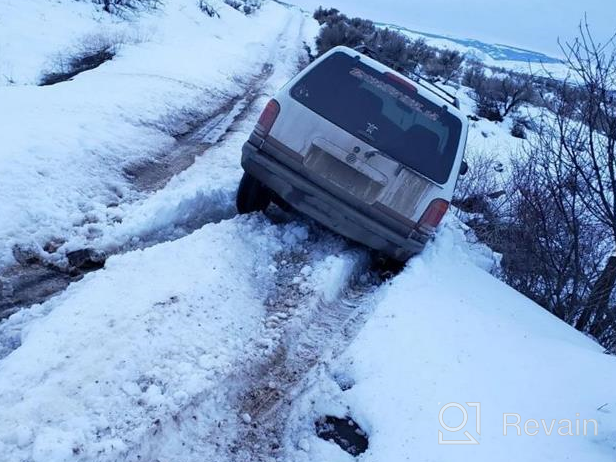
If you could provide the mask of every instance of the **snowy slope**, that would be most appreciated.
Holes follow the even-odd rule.
[[[616,396],[613,385],[616,380],[616,357],[604,355],[600,347],[526,298],[491,276],[480,267],[489,262],[482,253],[469,249],[459,225],[451,224],[442,229],[435,243],[375,295],[380,301],[366,325],[344,354],[316,372],[302,400],[297,403],[288,435],[288,445],[294,448],[294,460],[348,461],[353,459],[333,443],[315,438],[313,422],[323,416],[351,417],[368,433],[370,444],[361,461],[406,460],[437,461],[498,461],[513,460],[542,462],[547,460],[592,461],[613,461],[616,454]],[[452,401],[466,407],[469,421],[464,429],[444,436],[447,440],[468,440],[463,431],[469,431],[480,444],[469,446],[438,444],[439,410]],[[552,419],[557,420],[549,437],[543,430],[536,436],[517,436],[514,426],[507,429],[507,436],[503,436],[503,413],[518,413],[522,418],[521,431],[528,419],[545,420],[549,429]],[[559,436],[560,419],[573,421],[572,433],[576,433],[575,421],[595,419],[598,423],[598,435],[594,437],[592,424],[589,436]],[[457,427],[462,421],[462,411],[452,408],[443,413],[446,426]],[[467,403],[481,403],[481,435],[477,434],[474,410]]]
[[[204,228],[186,239],[109,260],[104,271],[83,281],[43,307],[40,320],[30,323],[21,336],[21,346],[0,364],[0,396],[4,397],[1,409],[0,451],[8,461],[116,460],[132,446],[137,445],[159,420],[168,419],[201,394],[214,393],[219,379],[253,354],[245,333],[259,334],[263,313],[263,300],[269,288],[268,273],[259,270],[273,264],[272,255],[282,244],[280,231],[257,220],[238,221]],[[244,274],[240,286],[228,274]]]
[[[0,5],[0,86],[11,84],[36,84],[42,72],[51,66],[57,55],[74,46],[86,36],[101,33],[112,35],[129,29],[120,19],[101,12],[92,2],[81,2],[66,0],[53,1],[31,0],[25,2],[17,0],[4,0]]]
[[[511,46],[487,43],[474,39],[452,37],[412,30],[404,27],[392,24],[378,24],[379,26],[389,28],[398,31],[413,40],[422,39],[431,46],[441,49],[446,49],[459,51],[469,59],[475,59],[490,67],[497,67],[524,73],[531,73],[535,75],[548,75],[555,78],[564,78],[568,76],[568,67],[558,59],[535,51],[516,48]]]
[[[189,128],[188,123],[208,117],[236,97],[246,92],[250,81],[262,73],[263,66],[278,55],[278,47],[299,36],[303,37],[301,27],[290,19],[297,13],[270,2],[255,16],[247,17],[221,2],[217,4],[221,18],[211,18],[201,12],[193,0],[177,0],[124,26],[135,30],[142,29],[150,31],[148,42],[123,46],[118,57],[96,69],[77,76],[74,80],[47,87],[23,86],[0,86],[0,137],[3,141],[0,157],[0,238],[0,266],[12,263],[12,249],[17,245],[46,258],[61,258],[63,251],[52,257],[41,249],[51,241],[61,243],[77,235],[96,236],[96,223],[121,220],[120,205],[143,197],[128,180],[125,169],[131,165],[153,160],[176,145],[176,136]],[[56,45],[65,37],[64,21],[58,21],[60,7],[68,21],[84,7],[80,2],[62,1],[51,9],[57,16],[43,16],[45,21],[37,26],[57,32]],[[2,19],[21,31],[10,30],[12,42],[28,50],[30,38],[28,20],[14,4]],[[38,8],[43,11],[47,1],[36,1]]]

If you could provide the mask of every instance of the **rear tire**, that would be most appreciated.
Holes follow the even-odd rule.
[[[276,205],[283,211],[288,213],[293,212],[293,208],[283,199],[277,194],[273,194],[272,197],[272,202]]]
[[[236,202],[237,209],[240,214],[246,214],[266,210],[272,199],[272,193],[268,188],[255,178],[249,174],[245,172],[240,182],[237,193]]]

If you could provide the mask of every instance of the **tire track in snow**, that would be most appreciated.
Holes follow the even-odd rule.
[[[238,123],[243,120],[252,108],[255,101],[261,94],[259,89],[266,80],[271,77],[274,67],[269,61],[262,66],[261,72],[244,84],[245,92],[230,99],[210,114],[187,122],[190,126],[188,130],[174,136],[177,142],[173,149],[168,152],[162,153],[157,158],[127,166],[124,171],[136,189],[150,193],[164,188],[170,179],[174,176],[190,167],[197,157],[204,155],[212,147],[225,141],[227,133],[231,132]]]
[[[56,248],[62,246],[52,242],[48,247],[50,253],[46,255],[29,249],[16,249],[25,257],[18,259],[18,264],[0,271],[0,322],[20,309],[45,301],[65,289],[70,283],[78,281],[86,274],[103,266],[107,257],[139,248],[144,248],[188,234],[206,224],[230,218],[236,213],[232,195],[228,192],[213,188],[208,197],[196,197],[193,205],[197,205],[198,214],[189,210],[191,203],[179,204],[180,212],[168,226],[161,226],[145,236],[138,236],[138,245],[129,241],[119,248],[100,250],[86,240],[80,248],[73,251],[85,255],[85,265],[73,265],[64,258],[55,254]],[[257,101],[275,88],[267,85],[277,68],[271,63],[299,59],[298,66],[302,68],[307,62],[302,39],[305,20],[296,25],[295,19],[287,22],[275,41],[280,47],[272,50],[268,60],[256,75],[243,81],[244,93],[232,97],[208,115],[199,115],[182,123],[189,128],[174,136],[178,142],[171,151],[161,153],[157,158],[126,166],[125,172],[137,192],[148,195],[164,189],[170,179],[191,167],[197,158],[202,156],[213,148],[223,145],[227,139],[252,112]],[[292,33],[296,35],[294,47],[287,47],[286,39]],[[111,225],[117,218],[113,211],[118,205],[109,206]],[[172,231],[179,226],[185,229],[182,233],[174,235]],[[84,230],[92,224],[86,220],[83,225]],[[186,119],[186,115],[179,115],[178,120]]]
[[[340,353],[353,339],[367,319],[374,302],[374,293],[383,280],[381,274],[370,267],[368,257],[356,262],[352,271],[339,289],[337,296],[328,300],[320,296],[306,317],[297,325],[290,327],[272,358],[254,371],[255,385],[239,399],[240,407],[239,416],[245,422],[235,442],[236,461],[262,461],[285,460],[283,439],[292,404],[303,388],[302,384],[306,381],[313,369],[323,362]]]
[[[300,383],[315,365],[331,351],[341,349],[352,339],[368,312],[370,295],[380,281],[379,275],[370,268],[371,260],[366,251],[352,247],[340,238],[318,228],[311,230],[301,251],[282,252],[276,257],[277,263],[273,288],[265,303],[266,312],[261,333],[255,338],[245,354],[245,361],[237,366],[215,391],[194,398],[189,406],[156,426],[138,447],[131,448],[123,460],[131,462],[141,460],[180,460],[184,462],[208,460],[260,461],[277,454],[279,439],[283,432],[287,401],[292,400],[294,388]],[[284,222],[286,214],[282,213],[271,218]],[[213,412],[216,408],[225,410],[223,414]]]
[[[311,370],[330,355],[342,350],[352,339],[365,320],[370,310],[373,292],[381,281],[380,275],[372,269],[370,259],[365,251],[350,249],[347,243],[327,232],[316,231],[304,251],[279,255],[274,290],[266,303],[267,317],[264,321],[262,335],[254,341],[254,352],[247,352],[246,361],[224,380],[224,386],[203,395],[194,396],[190,403],[178,413],[154,422],[141,444],[127,450],[124,460],[167,460],[208,460],[207,455],[218,455],[217,460],[268,460],[281,455],[281,440],[290,403]],[[180,145],[169,156],[180,166],[185,162],[192,165],[199,151],[208,144],[207,149],[221,145],[238,124],[253,110],[254,102],[265,93],[256,90],[254,84],[251,93],[234,100],[227,111],[222,111],[202,125],[178,137]],[[153,185],[164,189],[176,166],[158,166],[133,173],[138,188]],[[209,213],[221,220],[233,215],[232,197],[214,189],[210,196],[219,198],[210,202]],[[321,266],[325,261],[335,265],[323,274],[337,278],[329,287],[315,287],[310,268]],[[170,235],[164,227],[138,244],[120,248],[116,254],[134,248],[148,247],[164,240],[171,240],[182,236]],[[284,223],[288,215],[275,212],[272,218]],[[282,34],[287,34],[296,25],[290,20]],[[273,68],[263,69],[266,81],[272,74]],[[172,228],[178,224],[177,217],[169,224]],[[225,410],[222,415],[212,410],[218,408]],[[341,261],[346,264],[336,268],[335,263]],[[191,220],[183,220],[190,226]]]
[[[103,252],[88,245],[67,254],[68,262],[51,254],[48,258],[28,249],[17,249],[17,253],[25,254],[18,260],[18,264],[3,269],[0,275],[0,321],[22,308],[43,302],[65,289],[70,283],[78,281],[86,274],[103,266],[105,259],[112,255],[150,246],[188,234],[206,224],[230,218],[236,214],[232,196],[212,189],[207,211],[203,214],[203,207],[199,208],[200,216],[184,212],[182,223],[169,223],[170,227],[183,226],[186,231],[180,235],[165,234],[164,230],[158,230],[144,239],[139,239],[139,245],[132,245],[129,241],[126,246]],[[164,189],[171,178],[191,167],[196,158],[206,154],[208,150],[224,143],[227,137],[247,116],[254,108],[255,101],[264,94],[261,89],[272,74],[275,67],[270,63],[265,63],[258,75],[250,79],[243,94],[233,97],[211,114],[192,124],[190,129],[176,136],[177,143],[171,151],[161,154],[158,158],[127,166],[125,172],[137,191],[148,194]],[[70,257],[78,253],[86,256],[81,264],[73,265]],[[190,204],[181,204],[186,208]],[[51,243],[50,248],[56,247]]]

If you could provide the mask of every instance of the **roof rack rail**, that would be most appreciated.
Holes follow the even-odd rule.
[[[405,73],[405,75],[426,89],[446,100],[448,100],[458,109],[460,109],[460,103],[458,97],[452,94],[440,86],[436,82],[432,82],[415,72]]]
[[[429,91],[454,105],[458,109],[460,109],[460,103],[458,98],[433,82],[431,82],[415,72],[402,71],[401,73],[420,85],[425,89]],[[378,61],[378,54],[375,50],[364,44],[354,47],[354,50],[367,56]]]

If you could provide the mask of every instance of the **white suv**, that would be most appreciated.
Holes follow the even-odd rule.
[[[402,261],[421,251],[447,210],[458,177],[466,168],[463,158],[469,121],[458,109],[457,100],[437,87],[419,79],[411,79],[350,48],[337,47],[322,56],[284,86],[265,108],[253,132],[243,148],[242,165],[245,171],[237,193],[237,208],[241,214],[265,209],[271,201],[283,201],[338,233]]]

